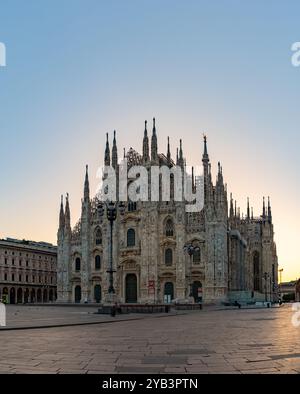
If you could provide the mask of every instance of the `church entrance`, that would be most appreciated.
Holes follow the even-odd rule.
[[[81,299],[81,288],[79,285],[75,287],[75,303],[80,303]]]
[[[101,287],[98,283],[96,286],[95,284],[94,291],[94,298],[96,303],[100,303],[101,301]]]
[[[125,285],[126,291],[125,298],[125,302],[128,303],[136,303],[137,301],[137,278],[135,274],[127,274],[126,276]]]
[[[201,302],[202,300],[202,285],[200,281],[194,281],[192,287],[192,294],[195,302]]]
[[[174,298],[174,286],[172,282],[166,282],[164,286],[164,302],[166,303],[170,303]]]

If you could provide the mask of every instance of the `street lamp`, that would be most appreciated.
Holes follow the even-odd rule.
[[[192,285],[192,258],[195,253],[199,252],[200,248],[197,246],[195,246],[191,243],[187,243],[189,244],[184,245],[183,249],[190,257],[190,290],[189,297],[191,297],[193,296]]]
[[[119,203],[110,201],[110,202],[99,203],[97,208],[99,217],[103,217],[105,209],[106,209],[107,218],[110,224],[110,238],[109,269],[106,271],[109,275],[109,284],[108,293],[111,295],[115,294],[115,290],[113,284],[113,274],[115,271],[113,268],[113,224],[117,217],[118,209],[121,215],[124,215],[125,211],[125,204],[122,202]]]

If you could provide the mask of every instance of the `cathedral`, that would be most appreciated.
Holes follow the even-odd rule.
[[[71,229],[69,199],[68,194],[65,203],[61,200],[58,235],[57,286],[58,303],[92,303],[107,302],[111,276],[116,300],[121,303],[219,303],[238,302],[253,303],[259,301],[277,301],[278,265],[270,201],[263,200],[262,214],[256,218],[247,200],[247,213],[242,216],[231,194],[228,202],[227,187],[223,179],[222,167],[218,162],[217,181],[213,182],[206,137],[205,136],[202,157],[204,192],[204,206],[199,212],[186,212],[184,202],[175,200],[172,191],[170,201],[126,201],[123,214],[117,210],[112,232],[107,216],[99,214],[99,197],[90,198],[88,167],[86,169],[81,216],[75,227]],[[141,154],[131,148],[123,154],[127,161],[128,168],[135,165],[143,165],[149,172],[150,166],[179,166],[184,170],[186,165],[181,140],[175,160],[171,158],[169,140],[166,154],[158,152],[156,125],[154,118],[150,145],[146,121]],[[113,167],[118,175],[119,162],[115,132],[111,152],[107,135],[104,165]],[[193,175],[193,189],[198,184]]]

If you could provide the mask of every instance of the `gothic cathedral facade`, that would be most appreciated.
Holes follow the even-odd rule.
[[[170,201],[148,202],[127,202],[124,215],[117,214],[113,229],[113,249],[112,253],[114,285],[117,300],[121,303],[139,303],[192,302],[215,303],[239,301],[249,302],[262,301],[275,301],[277,297],[277,277],[278,265],[270,202],[263,201],[262,215],[255,218],[247,200],[247,215],[241,216],[231,196],[228,203],[227,188],[223,180],[222,168],[219,163],[216,183],[212,181],[211,166],[208,153],[206,137],[204,137],[204,149],[202,157],[204,184],[204,208],[199,212],[187,213],[183,202],[174,201],[171,196]],[[98,210],[98,197],[90,198],[88,171],[86,170],[81,218],[72,230],[70,219],[69,195],[67,195],[65,206],[61,201],[58,235],[57,301],[61,303],[82,302],[105,302],[109,285],[109,255],[111,238],[109,223],[105,215],[100,218]],[[131,148],[125,156],[129,165],[142,165],[149,169],[151,165],[185,166],[181,140],[175,161],[171,159],[169,141],[166,154],[158,153],[156,127],[154,118],[150,149],[146,121],[144,133],[142,155]],[[111,154],[107,138],[105,153],[105,165],[110,165],[118,172],[118,158],[115,134]],[[191,256],[186,252],[185,245],[193,245],[195,252]]]

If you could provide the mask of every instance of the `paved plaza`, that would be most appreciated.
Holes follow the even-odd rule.
[[[293,313],[291,304],[279,308],[263,309],[219,310],[186,311],[178,314],[136,315],[118,317],[116,321],[110,323],[107,316],[99,316],[97,324],[88,324],[73,326],[17,330],[0,330],[0,373],[80,373],[236,373],[300,373],[300,328],[294,327],[291,321]],[[10,306],[8,312],[9,318],[14,316],[16,327],[18,319],[27,325],[31,315],[34,327],[39,318],[48,323],[47,314],[53,320],[75,323],[76,318],[79,324],[94,322],[95,316],[90,308],[78,307],[34,307]]]

